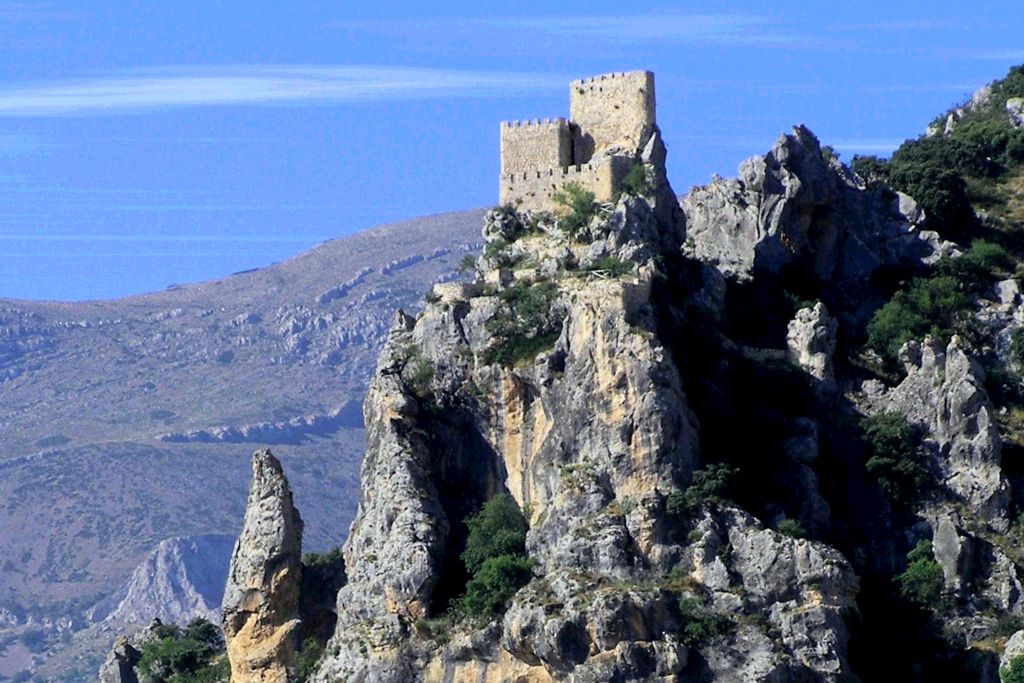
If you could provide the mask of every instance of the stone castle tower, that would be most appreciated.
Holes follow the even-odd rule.
[[[609,74],[573,81],[570,85],[570,119],[561,118],[530,121],[502,122],[501,127],[501,166],[500,203],[516,205],[520,210],[552,208],[551,195],[568,182],[574,182],[593,192],[599,201],[609,201],[620,188],[623,179],[637,161],[655,129],[655,102],[654,75],[649,70]]]

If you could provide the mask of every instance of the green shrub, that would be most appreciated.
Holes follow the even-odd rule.
[[[211,653],[219,652],[225,650],[225,642],[221,629],[209,621],[200,617],[196,617],[189,622],[186,627],[184,632],[183,637],[206,645]]]
[[[726,464],[716,463],[694,471],[691,484],[685,491],[675,491],[666,496],[666,515],[680,523],[690,518],[705,505],[717,506],[725,502],[725,495],[738,470]]]
[[[485,503],[480,512],[466,520],[469,532],[461,558],[470,577],[465,593],[459,601],[459,607],[465,615],[475,618],[487,618],[502,611],[510,598],[531,579],[532,563],[525,555],[525,543],[528,526],[526,519],[510,496],[504,494],[493,497]]]
[[[805,538],[807,534],[805,529],[799,520],[786,518],[782,520],[777,527],[778,532],[786,536],[793,538]]]
[[[1010,659],[1008,666],[1000,669],[999,673],[1000,679],[1002,683],[1024,683],[1024,655],[1018,655]]]
[[[463,275],[475,271],[477,258],[469,253],[460,260],[459,267],[459,273]]]
[[[908,341],[920,340],[929,335],[942,344],[946,344],[954,333],[968,333],[971,304],[971,297],[965,292],[957,279],[947,274],[931,278],[915,278],[908,290],[899,292],[875,313],[868,325],[868,347],[876,351],[891,369],[897,367],[899,349]]]
[[[554,202],[563,210],[558,225],[570,239],[577,239],[597,214],[599,206],[595,199],[595,194],[576,183],[567,183],[557,192],[553,196]]]
[[[594,261],[592,265],[587,270],[591,272],[601,272],[611,277],[616,278],[632,273],[634,269],[635,263],[628,261],[624,261],[618,257],[609,255],[600,258]]]
[[[870,448],[871,454],[865,465],[866,469],[875,478],[884,494],[898,504],[908,504],[929,488],[931,477],[927,464],[927,458],[919,431],[910,425],[902,415],[894,412],[883,412],[864,419],[861,424],[866,441]]]
[[[228,661],[223,657],[224,643],[220,630],[206,619],[196,618],[190,622],[184,630],[173,624],[162,625],[154,630],[157,639],[144,643],[138,669],[154,683],[215,683],[228,680]]]
[[[31,652],[36,653],[40,653],[45,651],[47,647],[47,635],[45,631],[41,629],[28,629],[19,634],[18,638],[19,642]]]
[[[690,509],[695,509],[705,503],[714,504],[721,504],[724,500],[725,494],[738,469],[723,463],[714,463],[694,472],[692,483],[684,494],[686,503]]]
[[[485,325],[494,338],[494,343],[485,355],[485,362],[512,366],[524,360],[532,359],[542,350],[550,347],[557,339],[561,331],[562,319],[555,314],[552,307],[560,292],[553,282],[543,282],[532,285],[518,283],[499,292],[501,304],[493,316]]]
[[[308,680],[315,670],[317,665],[324,654],[324,649],[320,642],[314,638],[310,637],[305,640],[296,655],[296,670],[298,683],[304,683]]]
[[[732,621],[705,608],[696,598],[683,596],[678,603],[681,619],[680,640],[689,647],[698,647],[728,635],[735,630],[735,625]]]
[[[1012,358],[1020,367],[1024,368],[1024,328],[1018,328],[1011,333],[1010,353]]]
[[[889,177],[889,172],[888,161],[884,160],[872,155],[856,155],[852,158],[851,165],[852,170],[858,174],[864,181],[870,185],[887,182]]]
[[[485,503],[478,514],[467,519],[466,524],[469,530],[465,548],[461,557],[466,568],[470,574],[477,572],[487,559],[503,555],[525,555],[525,542],[528,529],[528,523],[513,499],[505,493],[492,498]]]
[[[907,554],[908,564],[907,569],[897,577],[900,587],[900,592],[903,597],[922,607],[929,608],[935,608],[940,602],[944,585],[944,580],[942,568],[934,558],[931,541],[922,540]]]
[[[622,193],[638,197],[649,196],[653,195],[655,188],[656,178],[654,169],[652,165],[639,163],[632,166],[622,182]]]
[[[517,591],[529,582],[532,576],[532,561],[524,557],[508,555],[500,555],[485,560],[467,584],[466,592],[460,602],[461,609],[470,617],[485,618],[501,613],[508,602]]]
[[[963,290],[977,292],[999,279],[1010,276],[1016,268],[1016,259],[1001,246],[982,240],[974,240],[967,251],[959,257],[942,259],[936,266],[936,272],[941,275],[946,275],[954,278]]]
[[[422,356],[418,356],[413,360],[412,365],[411,379],[414,389],[419,393],[425,392],[429,387],[434,375],[434,368],[426,358]]]
[[[680,491],[674,491],[667,496],[666,501],[666,513],[671,517],[679,519],[687,517],[691,511],[685,493]]]

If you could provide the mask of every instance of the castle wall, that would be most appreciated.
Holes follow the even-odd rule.
[[[551,210],[555,206],[551,196],[568,183],[575,183],[594,193],[597,201],[604,202],[610,201],[621,186],[623,180],[635,162],[634,158],[622,156],[606,156],[587,164],[548,168],[541,170],[534,169],[522,172],[502,175],[500,187],[500,204],[515,204],[519,210]]]
[[[573,81],[570,86],[570,119],[578,129],[575,143],[574,162],[578,164],[591,160],[595,154],[614,149],[620,149],[628,154],[634,154],[646,139],[656,121],[654,75],[649,70],[609,74]]]
[[[513,174],[520,174],[540,168],[566,167],[572,164],[572,134],[570,124],[563,118],[542,121],[506,122],[501,123],[501,173],[503,177]]]

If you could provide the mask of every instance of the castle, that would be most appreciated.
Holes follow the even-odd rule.
[[[570,118],[507,122],[501,123],[501,163],[500,204],[513,204],[521,210],[552,209],[552,195],[567,183],[575,183],[593,192],[598,201],[609,201],[621,187],[622,181],[636,162],[655,127],[655,94],[653,73],[646,71],[607,74],[574,81],[570,83]]]

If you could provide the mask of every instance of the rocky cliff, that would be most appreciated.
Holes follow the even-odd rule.
[[[926,192],[930,214],[859,164],[855,174],[801,125],[764,155],[743,163],[737,180],[716,179],[677,202],[664,172],[665,150],[656,127],[632,154],[636,169],[622,194],[606,204],[571,189],[554,213],[499,207],[484,217],[485,251],[470,282],[437,284],[418,316],[396,313],[363,408],[369,437],[356,516],[344,548],[346,582],[333,601],[336,624],[320,658],[301,674],[317,682],[345,681],[996,681],[1001,667],[1023,669],[1024,549],[1019,539],[1024,469],[1005,453],[1021,454],[1023,308],[1013,272],[1023,255],[975,238],[1020,226],[948,213]],[[259,555],[237,561],[261,567]]]

